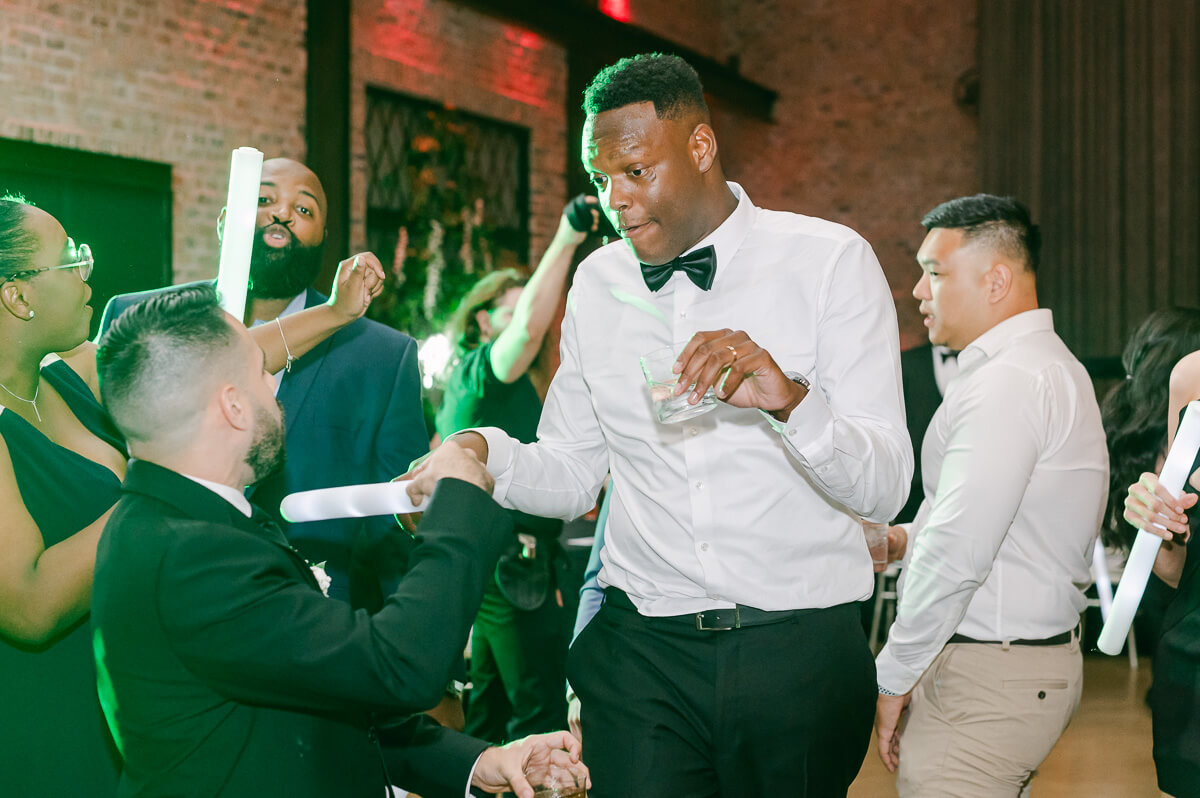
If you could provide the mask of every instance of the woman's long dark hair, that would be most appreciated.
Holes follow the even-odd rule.
[[[1124,504],[1128,488],[1143,472],[1154,471],[1158,457],[1166,451],[1170,373],[1177,362],[1189,353],[1200,349],[1200,310],[1188,308],[1173,308],[1154,312],[1142,322],[1129,339],[1122,357],[1126,378],[1105,397],[1101,407],[1110,460],[1109,497],[1102,530],[1104,544],[1129,550],[1136,531],[1123,520]]]
[[[475,349],[481,342],[481,332],[476,316],[479,310],[492,310],[496,301],[512,288],[524,286],[528,279],[515,269],[501,269],[490,273],[479,280],[465,295],[450,318],[446,333],[459,353]]]

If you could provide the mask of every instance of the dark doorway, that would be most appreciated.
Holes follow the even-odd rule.
[[[57,218],[75,241],[91,245],[97,265],[91,278],[93,315],[91,332],[94,337],[105,303],[115,294],[164,286],[172,283],[172,198],[170,165],[0,138],[0,193],[18,193]]]

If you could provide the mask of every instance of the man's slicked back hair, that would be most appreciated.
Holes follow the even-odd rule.
[[[584,94],[583,109],[589,117],[629,105],[644,102],[653,102],[658,118],[678,119],[690,112],[698,112],[708,119],[708,110],[699,76],[691,65],[678,56],[655,53],[649,53],[624,58],[600,71],[591,81]]]
[[[948,201],[939,205],[925,215],[921,223],[927,231],[937,228],[960,229],[964,231],[964,242],[980,241],[1007,255],[1021,259],[1030,271],[1036,274],[1040,259],[1041,238],[1038,226],[1032,223],[1028,208],[1013,198],[986,194],[978,194]]]
[[[120,430],[130,442],[154,440],[190,428],[209,399],[209,388],[220,379],[236,379],[235,334],[220,307],[215,289],[209,283],[172,289],[143,300],[122,313],[101,338],[97,354],[97,367],[102,401]]]

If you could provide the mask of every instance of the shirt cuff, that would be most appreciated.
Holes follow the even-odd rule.
[[[877,685],[881,692],[885,690],[890,694],[901,695],[909,693],[920,679],[922,673],[915,673],[895,660],[889,648],[886,644],[876,659]]]
[[[503,505],[512,480],[512,466],[517,450],[517,442],[501,429],[492,427],[485,427],[467,430],[481,435],[486,441],[488,448],[488,457],[485,466],[495,482],[492,494],[493,500]]]
[[[483,755],[482,751],[476,759],[469,774],[468,779],[464,793],[465,798],[472,798],[471,791],[471,787],[473,780],[474,773]],[[485,751],[489,749],[485,749]]]
[[[811,465],[831,459],[833,455],[833,415],[822,393],[813,386],[789,416],[786,423],[781,423],[770,414],[760,410],[775,430],[785,437],[795,451]]]

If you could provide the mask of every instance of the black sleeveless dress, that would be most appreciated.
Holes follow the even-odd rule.
[[[0,636],[0,795],[28,798],[82,796],[101,798],[115,794],[120,762],[104,721],[97,695],[90,626],[86,616],[49,643],[31,647]],[[89,525],[116,503],[120,493],[120,479],[105,467],[55,443],[15,413],[0,406],[0,435],[5,441],[25,508],[39,527],[47,549]],[[61,360],[55,359],[42,368],[42,377],[59,393],[85,428],[123,453],[126,445],[84,381]]]
[[[1165,611],[1162,634],[1153,659],[1153,681],[1148,700],[1152,709],[1154,753],[1159,789],[1177,798],[1200,798],[1200,502],[1188,513],[1191,530],[1183,572],[1173,599]],[[1191,467],[1193,474],[1200,466],[1200,453]],[[1198,493],[1189,483],[1185,488],[1188,493]]]

